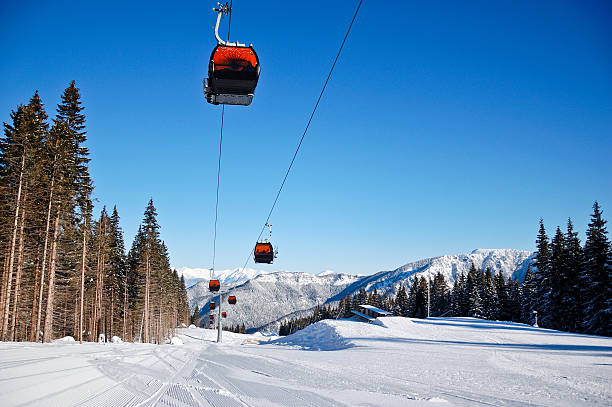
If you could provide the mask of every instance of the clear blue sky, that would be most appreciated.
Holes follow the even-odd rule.
[[[571,216],[583,233],[594,200],[600,200],[606,218],[612,221],[612,6],[607,1],[491,2],[382,2],[366,0],[272,219],[280,255],[274,265],[260,268],[317,272],[324,269],[369,274],[425,257],[464,252],[480,247],[533,249],[538,220],[542,216],[550,231]],[[98,208],[117,204],[129,248],[148,199],[153,196],[173,266],[209,267],[211,262],[218,140],[221,108],[204,102],[201,83],[214,42],[214,1],[180,2],[20,2],[1,2],[0,120],[6,121],[17,104],[26,102],[37,88],[51,115],[64,88],[74,79],[81,90],[87,118],[91,166]],[[254,44],[261,60],[261,75],[252,106],[226,108],[217,261],[218,269],[242,266],[254,243],[357,3],[353,1],[261,2],[235,0],[231,39]]]

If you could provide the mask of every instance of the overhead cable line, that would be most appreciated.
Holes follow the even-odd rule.
[[[363,0],[360,0],[340,46],[328,74],[323,86],[318,97],[305,128],[302,134],[289,166],[287,169],[281,184],[262,228],[257,239],[259,241],[267,226],[283,189],[290,172],[293,166],[302,144],[325,91],[332,74],[339,58],[342,50],[347,40],[348,36],[355,21]],[[244,271],[251,257],[251,253],[250,251],[242,269]]]
[[[220,140],[219,145],[218,166],[217,181],[216,192],[215,216],[214,225],[213,250],[213,254],[211,274],[210,278],[213,279],[214,275],[216,256],[216,244],[217,232],[218,212],[219,200],[220,178],[221,169],[222,147],[223,134],[224,120],[224,115],[225,105],[222,105],[221,123],[220,130]],[[231,0],[229,10],[228,35],[228,42],[229,42],[231,27],[231,13],[233,0]]]

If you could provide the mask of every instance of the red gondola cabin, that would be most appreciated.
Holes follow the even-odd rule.
[[[215,104],[242,105],[247,106],[251,104],[254,91],[257,85],[260,71],[259,59],[255,51],[252,46],[223,45],[219,44],[214,48],[210,58],[208,70],[208,78],[205,90],[206,98],[209,103]]]
[[[219,280],[210,280],[209,285],[209,290],[214,292],[219,291],[220,287],[220,283]]]
[[[209,309],[212,310],[214,310],[216,306],[217,305],[213,302],[212,301],[209,305]]]
[[[228,303],[234,305],[232,304],[236,304],[237,301],[235,296],[229,296],[228,299]]]
[[[254,259],[255,263],[263,263],[272,264],[274,257],[274,250],[272,244],[269,242],[257,242],[254,251]]]
[[[228,317],[227,316],[226,312],[222,312],[222,317],[224,318]]]

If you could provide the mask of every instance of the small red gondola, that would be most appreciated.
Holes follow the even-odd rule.
[[[213,302],[212,301],[209,305],[209,309],[212,310],[214,310],[216,306],[217,305]]]
[[[235,296],[229,296],[228,299],[228,303],[234,305],[232,304],[236,304],[237,301]]]
[[[220,283],[219,280],[210,280],[209,285],[209,290],[214,292],[219,291],[220,287]]]
[[[270,242],[257,242],[254,251],[254,259],[255,263],[264,263],[271,264],[275,258],[273,246]]]
[[[228,317],[227,316],[226,312],[222,312],[222,317],[224,318]]]
[[[214,315],[212,313],[210,316],[210,320],[213,320],[214,319]]]

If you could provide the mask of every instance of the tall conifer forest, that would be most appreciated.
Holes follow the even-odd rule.
[[[117,208],[95,208],[92,201],[94,185],[89,173],[89,152],[86,146],[86,120],[78,89],[73,81],[64,92],[53,119],[49,118],[37,91],[27,104],[17,106],[10,116],[10,123],[4,123],[4,131],[0,143],[0,341],[49,341],[69,335],[80,341],[98,341],[104,334],[105,341],[117,336],[126,341],[161,343],[172,334],[175,327],[190,320],[185,283],[171,267],[166,246],[160,237],[157,215],[152,199],[148,202],[138,233],[127,255]]]
[[[288,335],[322,319],[352,317],[351,310],[358,310],[359,305],[367,304],[391,311],[396,315],[424,319],[427,315],[429,283],[429,316],[473,317],[485,319],[535,324],[537,315],[538,326],[557,330],[608,336],[612,336],[612,247],[600,205],[595,201],[586,233],[586,242],[582,245],[570,218],[563,230],[558,226],[551,240],[548,236],[542,219],[540,221],[537,236],[534,268],[529,267],[522,283],[514,278],[505,278],[501,273],[493,274],[490,269],[478,269],[473,264],[467,274],[459,273],[451,287],[440,272],[429,281],[423,276],[413,278],[408,285],[400,285],[395,296],[381,297],[377,290],[367,293],[362,289],[352,296],[348,295],[340,301],[337,307],[327,306],[317,307],[312,314],[302,318],[288,319],[280,325],[279,335]]]

